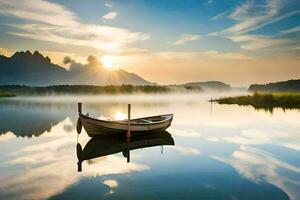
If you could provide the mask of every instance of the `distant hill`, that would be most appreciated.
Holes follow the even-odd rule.
[[[229,91],[231,90],[231,86],[225,83],[217,81],[208,81],[204,82],[193,82],[184,84],[184,87],[191,89],[191,88],[198,89],[203,89],[205,91]]]
[[[300,92],[300,79],[296,80],[291,80],[279,82],[264,84],[256,84],[250,85],[249,89],[248,90],[252,92]]]
[[[109,71],[103,68],[95,56],[89,56],[88,60],[88,64],[82,65],[84,64],[77,63],[69,58],[70,70],[67,70],[61,66],[52,63],[49,57],[45,57],[37,51],[33,53],[27,51],[25,52],[17,52],[11,57],[0,56],[0,85],[22,84],[27,85],[37,85],[42,86],[47,85],[70,84],[80,84],[103,85],[119,85],[123,84],[140,85],[151,85],[156,84],[145,80],[136,74],[128,72],[122,69]]]

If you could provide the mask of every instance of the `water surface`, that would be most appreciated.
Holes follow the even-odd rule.
[[[210,104],[207,100],[218,95],[172,94],[166,95],[143,95],[55,97],[22,97],[0,99],[0,199],[160,199],[295,199],[300,199],[300,110],[289,110],[275,109],[272,113],[246,106]],[[113,119],[126,116],[127,103],[132,103],[132,117],[138,117],[169,113],[174,113],[174,121],[168,130],[175,142],[175,145],[158,146],[133,150],[130,151],[130,164],[121,152],[88,160],[82,163],[82,172],[78,172],[76,148],[77,142],[83,147],[87,144],[90,139],[84,131],[77,137],[76,129],[78,100],[83,102],[83,112],[97,118],[102,117]]]

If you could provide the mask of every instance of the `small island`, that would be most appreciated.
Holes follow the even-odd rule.
[[[300,80],[290,80],[285,82],[272,83],[264,85],[257,85],[257,84],[249,86],[249,92],[254,91],[254,93],[250,95],[231,97],[225,97],[213,100],[211,101],[221,104],[229,104],[246,105],[250,105],[257,109],[263,109],[272,111],[273,108],[294,109],[300,109]]]
[[[300,108],[300,93],[255,93],[252,95],[243,96],[231,97],[226,97],[213,100],[214,101],[220,104],[229,104],[246,105],[250,105],[257,109],[262,109],[283,108],[287,108],[285,109],[294,108]]]

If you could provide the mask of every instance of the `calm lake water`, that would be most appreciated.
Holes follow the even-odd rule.
[[[210,104],[207,100],[217,95],[185,95],[170,94],[166,95],[138,95],[79,97],[42,97],[0,99],[0,199],[172,199],[273,199],[300,199],[300,111],[276,109],[271,113],[245,106]],[[83,130],[77,139],[77,101],[83,102],[83,112],[95,117],[123,118],[127,110],[127,103],[132,103],[132,117],[138,117],[169,113],[174,113],[174,119],[172,125],[168,130],[176,145],[169,145],[138,149],[130,151],[130,164],[121,152],[85,161],[82,164],[82,172],[78,172],[76,147],[78,142],[84,148],[90,139]]]

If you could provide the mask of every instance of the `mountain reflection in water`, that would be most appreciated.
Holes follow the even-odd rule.
[[[174,140],[170,133],[166,131],[161,131],[163,132],[158,132],[146,135],[143,135],[132,137],[128,143],[124,137],[106,136],[110,133],[105,133],[104,136],[99,136],[95,138],[90,139],[82,150],[81,143],[77,143],[76,150],[78,161],[78,171],[82,171],[82,163],[84,160],[88,160],[104,156],[121,152],[126,159],[127,157],[127,162],[130,162],[130,150],[132,150],[157,146],[170,145],[175,145]]]

